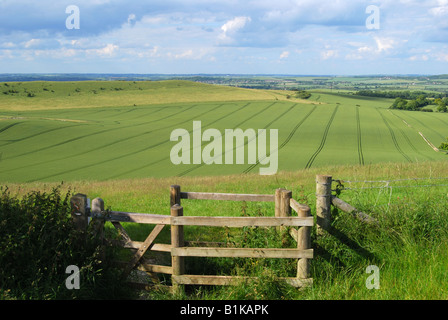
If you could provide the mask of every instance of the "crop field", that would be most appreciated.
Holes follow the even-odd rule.
[[[202,131],[213,128],[224,134],[225,129],[278,129],[278,171],[292,171],[330,165],[364,165],[385,162],[419,162],[448,159],[445,153],[435,151],[430,144],[437,146],[448,136],[448,114],[389,110],[392,99],[358,97],[326,91],[313,91],[310,100],[286,99],[286,93],[280,91],[252,90],[214,86],[183,81],[137,82],[110,81],[104,82],[57,83],[53,82],[11,83],[1,86],[4,93],[0,95],[0,181],[6,183],[123,179],[132,178],[182,176],[205,176],[258,173],[259,168],[267,165],[248,163],[246,155],[244,164],[173,164],[170,158],[170,151],[177,142],[169,140],[171,132],[176,129],[185,129],[193,136],[193,121],[201,121]],[[210,142],[202,141],[202,149]],[[195,151],[191,145],[191,157]]]
[[[181,81],[126,81],[42,82],[0,83],[0,192],[7,201],[5,188],[21,197],[28,192],[61,188],[62,192],[84,193],[91,199],[101,196],[107,207],[117,211],[169,214],[169,185],[178,184],[186,191],[273,194],[278,187],[291,190],[298,202],[308,204],[314,216],[316,209],[316,174],[329,174],[343,181],[342,199],[381,222],[377,227],[367,226],[338,210],[333,211],[332,232],[319,235],[312,229],[314,256],[310,266],[313,286],[299,290],[279,285],[274,276],[296,276],[296,259],[260,259],[200,258],[188,260],[187,267],[191,274],[231,274],[255,276],[260,280],[228,288],[196,288],[179,297],[161,289],[150,290],[138,299],[256,300],[339,299],[446,299],[448,291],[446,278],[447,250],[447,154],[433,149],[448,137],[448,113],[390,110],[391,99],[356,96],[330,89],[314,89],[308,101],[294,98],[291,90],[254,90]],[[271,228],[246,228],[234,230],[193,226],[184,228],[187,241],[207,241],[249,244],[253,247],[297,246]],[[225,154],[213,154],[222,164],[193,163],[196,153],[208,149],[210,141],[203,137],[199,146],[194,144],[195,136],[211,129],[222,134],[222,150],[226,150],[225,130],[238,128],[243,130],[254,129],[257,135],[242,142],[245,153],[243,164],[227,164]],[[213,200],[195,201],[185,200],[185,214],[211,216],[273,216],[274,203],[227,201],[218,204]],[[259,169],[268,166],[258,157],[256,163],[249,163],[249,148],[254,139],[260,140],[261,132],[256,129],[266,129],[266,150],[271,156],[278,150],[278,175],[259,176]],[[20,299],[33,292],[40,299],[67,297],[67,289],[55,291],[52,285],[32,283],[31,289],[0,287],[0,299]],[[178,141],[170,141],[175,129],[185,129],[179,138],[190,137],[190,144],[184,149],[191,164],[172,164],[171,154]],[[154,226],[123,222],[123,226],[134,241],[144,241]],[[371,265],[380,267],[380,290],[368,289],[366,267]],[[34,229],[26,227],[22,236],[8,229],[5,246],[14,251],[19,245],[11,245],[12,240],[22,241]],[[42,260],[41,241],[32,241],[39,249],[19,244]],[[123,298],[113,288],[118,282],[109,279],[106,291],[114,298]],[[270,149],[270,130],[278,130],[278,142],[274,150]],[[170,243],[170,230],[165,229],[157,239],[157,243]],[[40,221],[53,231],[52,220],[33,218],[32,222]],[[20,260],[15,270],[25,269],[32,261]],[[170,261],[150,252],[150,256],[164,265]],[[84,294],[95,295],[83,281]],[[106,232],[114,235],[115,229],[107,222]],[[51,244],[47,249],[50,258],[55,252]],[[9,217],[1,225],[17,222]],[[199,121],[201,131],[193,130]],[[240,147],[236,142],[231,150]]]

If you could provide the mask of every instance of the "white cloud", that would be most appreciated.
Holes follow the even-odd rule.
[[[15,57],[12,50],[0,50],[0,59],[14,59]]]
[[[437,54],[437,60],[445,62],[448,62],[448,53],[440,52],[438,53]]]
[[[21,66],[20,60],[32,57],[38,69],[44,70],[45,62],[43,58],[54,59],[54,64],[64,65],[69,63],[76,71],[85,61],[112,72],[111,66],[117,70],[177,72],[177,68],[194,73],[200,69],[212,73],[229,69],[241,72],[278,72],[272,68],[283,68],[282,72],[299,72],[319,70],[323,60],[341,62],[340,70],[353,70],[357,73],[378,68],[392,60],[408,64],[410,74],[414,62],[421,66],[432,65],[435,70],[442,61],[448,61],[446,42],[448,34],[448,0],[373,0],[369,1],[333,0],[259,0],[255,1],[231,0],[195,0],[184,2],[177,0],[126,1],[122,0],[78,0],[81,13],[81,30],[65,30],[65,1],[53,4],[48,0],[33,1],[28,0],[0,1],[0,48],[2,56],[2,67],[11,72],[11,65]],[[365,9],[370,4],[377,4],[381,11],[381,30],[367,30],[365,26]],[[216,61],[211,68],[207,68],[208,61]],[[300,54],[300,59],[290,59],[294,54]],[[423,48],[431,48],[431,53],[425,52]],[[73,64],[74,56],[80,65]],[[270,64],[265,61],[279,62],[283,63]],[[354,68],[355,63],[364,68]],[[355,60],[352,66],[347,60]],[[128,62],[122,65],[123,58]],[[21,72],[27,71],[24,65]]]
[[[88,54],[100,56],[104,56],[102,57],[108,56],[110,57],[114,55],[119,48],[117,45],[111,44],[110,43],[105,46],[105,47],[98,49],[90,49],[86,50],[87,55]]]
[[[169,22],[169,18],[165,15],[159,15],[155,16],[145,16],[139,21],[143,24],[147,24],[151,25],[151,24],[155,25],[159,25],[163,23],[167,23]]]
[[[39,39],[32,39],[24,43],[24,47],[28,49],[28,48],[37,47],[41,42],[41,40]]]
[[[396,42],[394,39],[390,38],[384,38],[374,37],[374,39],[376,43],[378,52],[387,51],[391,49],[393,49],[396,44]]]
[[[280,58],[281,59],[285,59],[289,57],[290,53],[289,51],[285,51],[281,53]]]
[[[426,55],[414,55],[409,58],[410,61],[428,61],[429,59],[430,58]]]
[[[61,42],[57,39],[50,39],[46,38],[40,39],[33,38],[27,41],[23,42],[22,43],[22,47],[26,49],[38,49],[43,50],[47,49],[49,50],[53,49],[58,48],[61,46]],[[10,45],[13,45],[13,43],[9,41]]]
[[[367,53],[372,52],[375,50],[371,47],[367,46],[363,46],[361,47],[360,47],[357,49],[358,53]]]
[[[189,60],[200,60],[204,59],[209,61],[213,61],[217,59],[212,55],[214,51],[213,49],[209,48],[195,48],[193,49],[189,49],[182,51],[178,53],[167,52],[164,56],[170,59],[182,60],[180,59]]]
[[[448,13],[448,1],[446,0],[438,0],[437,3],[438,5],[433,7],[429,9],[429,13],[434,16],[437,17],[441,17],[446,18],[446,16]]]
[[[321,53],[321,58],[324,60],[331,59],[329,58],[334,58],[338,56],[338,51],[336,50],[326,50],[322,52]]]
[[[348,60],[358,60],[367,59],[370,61],[392,55],[399,54],[403,54],[407,55],[408,48],[404,45],[409,41],[393,37],[385,36],[374,36],[369,39],[368,38],[369,42],[363,42],[353,41],[346,43],[353,48],[349,48],[345,49],[349,52],[344,56]]]
[[[251,21],[251,18],[249,17],[235,17],[235,18],[225,23],[221,28],[222,31],[226,34],[230,34],[237,31],[242,28],[246,25],[246,23]]]
[[[173,55],[174,58],[177,59],[191,58],[193,55],[193,50],[189,49],[189,50],[182,52],[183,53]]]
[[[17,45],[12,42],[5,42],[1,44],[0,43],[0,47],[5,48],[15,48],[16,46]]]
[[[127,21],[128,24],[132,24],[135,20],[136,19],[136,15],[132,13],[133,14],[129,14]]]
[[[243,16],[238,16],[240,17],[236,17],[231,20],[227,21],[224,25],[221,26],[221,30],[222,32],[219,37],[219,38],[222,42],[223,43],[228,43],[226,44],[233,42],[233,38],[232,37],[240,30],[245,27],[247,23],[251,22],[253,20],[249,17]]]

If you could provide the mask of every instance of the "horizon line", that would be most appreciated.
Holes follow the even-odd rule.
[[[52,72],[48,73],[44,72],[4,72],[6,73],[0,73],[0,75],[120,75],[157,76],[286,76],[309,77],[370,77],[387,76],[391,77],[410,76],[448,76],[448,74],[443,73],[437,74],[421,74],[417,73],[401,74],[398,73],[394,74],[387,74],[383,73],[375,74],[301,74],[269,73],[131,73],[115,73],[93,72]]]

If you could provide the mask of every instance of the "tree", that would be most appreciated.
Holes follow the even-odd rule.
[[[302,90],[303,91],[299,91],[296,96],[297,97],[301,99],[307,99],[311,97],[311,93],[310,93],[306,91]]]
[[[420,108],[425,106],[429,104],[429,100],[425,97],[427,96],[423,94],[419,95],[418,96],[415,100],[417,104],[417,107]]]
[[[442,102],[446,105],[448,105],[448,97],[444,97],[443,99],[442,97]]]
[[[448,109],[446,105],[440,105],[437,107],[437,111],[445,113],[446,112],[448,112]]]
[[[442,143],[439,147],[438,149],[444,150],[448,150],[448,138],[447,136],[446,142],[442,142]]]
[[[393,109],[406,109],[406,107],[407,101],[404,99],[400,97],[397,97],[391,107]]]
[[[407,102],[406,106],[406,110],[410,110],[414,111],[418,109],[419,107],[419,105],[417,101],[415,100],[411,100]]]
[[[447,112],[447,106],[445,102],[447,99],[445,98],[443,99],[435,99],[435,102],[437,106],[437,111],[442,112]]]

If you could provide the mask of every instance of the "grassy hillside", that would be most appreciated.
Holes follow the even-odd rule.
[[[312,245],[315,251],[315,256],[311,263],[314,286],[303,291],[281,286],[275,282],[274,276],[294,276],[296,264],[295,260],[245,259],[226,259],[200,258],[187,261],[187,272],[194,273],[255,275],[261,277],[261,281],[246,284],[236,287],[194,287],[188,291],[187,296],[177,297],[160,290],[149,291],[149,299],[160,299],[351,299],[445,299],[448,292],[445,266],[448,262],[447,247],[448,234],[447,215],[448,170],[445,162],[424,162],[424,163],[329,166],[293,172],[282,172],[275,176],[246,175],[242,180],[240,175],[213,177],[148,178],[107,181],[81,181],[61,185],[62,192],[68,191],[86,193],[90,199],[100,195],[112,210],[169,214],[169,185],[180,184],[183,191],[223,192],[273,194],[276,188],[283,187],[292,190],[294,199],[309,204],[315,215],[315,174],[328,174],[346,181],[360,181],[355,183],[345,182],[345,186],[353,190],[342,190],[341,198],[374,217],[381,223],[378,227],[367,227],[343,212],[332,211],[335,232],[321,236],[312,233]],[[250,242],[254,246],[281,246],[286,241],[273,231],[262,228],[235,230],[227,230],[223,228],[185,227],[186,240]],[[183,200],[184,215],[240,216],[244,215],[273,215],[274,209],[272,203],[219,202],[204,200]],[[20,195],[33,190],[50,190],[60,184],[36,182],[28,184],[9,184],[12,194]],[[122,223],[134,241],[143,241],[151,230],[153,226]],[[365,270],[370,265],[379,266],[380,289],[368,289],[365,284],[369,276]],[[169,243],[169,228],[157,238],[156,243]],[[164,257],[156,256],[152,258],[163,261]],[[386,184],[385,180],[395,180]],[[374,183],[364,181],[380,181]]]
[[[249,164],[246,156],[243,164],[225,164],[223,154],[214,155],[223,159],[223,164],[172,164],[169,154],[176,142],[170,141],[171,131],[184,128],[192,135],[194,121],[202,121],[202,132],[212,127],[224,135],[225,129],[278,129],[278,163],[280,171],[290,171],[333,164],[370,164],[382,162],[413,162],[447,160],[445,153],[434,151],[428,141],[437,146],[448,136],[448,114],[387,110],[392,101],[388,99],[359,97],[327,91],[313,91],[311,98],[305,101],[287,97],[287,92],[240,89],[182,81],[136,82],[113,81],[109,82],[78,82],[62,83],[52,82],[8,83],[1,88],[9,94],[0,94],[0,181],[9,182],[103,180],[150,177],[227,175],[232,174],[257,173],[263,164]],[[189,149],[191,158],[193,152],[202,151],[197,149]],[[222,151],[226,150],[223,139]],[[209,143],[203,142],[202,149]],[[248,140],[242,147],[247,148]],[[27,97],[30,92],[35,97]]]
[[[227,87],[222,87],[186,81],[167,80],[165,81],[93,81],[71,82],[48,82],[44,81],[0,83],[0,110],[17,111],[44,110],[56,110],[78,108],[146,106],[158,104],[202,102],[252,100],[275,100],[275,95],[265,91]]]

